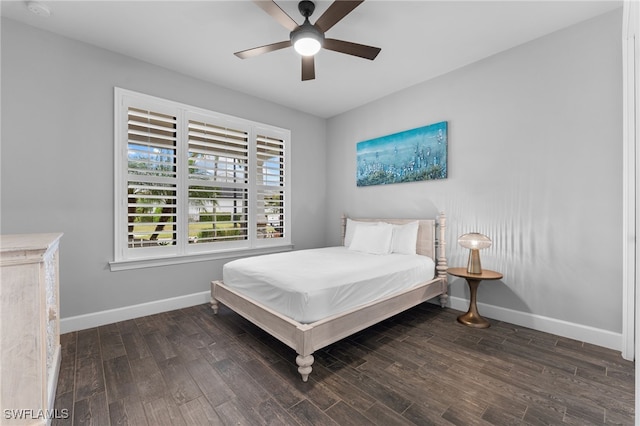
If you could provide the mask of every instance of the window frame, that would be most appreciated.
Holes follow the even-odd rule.
[[[114,86],[114,258],[109,264],[112,271],[230,258],[292,250],[291,228],[291,217],[290,130],[140,93]],[[243,240],[194,244],[189,243],[189,184],[195,181],[189,179],[189,119],[195,120],[204,118],[214,125],[227,125],[239,130],[247,131],[248,139],[247,174],[247,237]],[[168,246],[129,248],[128,225],[128,186],[130,179],[128,164],[129,134],[128,122],[129,106],[172,116],[176,118],[176,200],[177,207],[175,225],[176,243]],[[261,185],[257,182],[258,164],[257,140],[259,135],[277,139],[282,142],[283,178],[279,187],[283,195],[283,234],[276,238],[259,238],[257,226],[259,210],[257,194]]]

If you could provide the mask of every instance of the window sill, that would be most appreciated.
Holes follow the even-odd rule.
[[[227,250],[220,252],[214,252],[156,258],[151,258],[137,259],[118,261],[110,261],[109,264],[111,272],[119,271],[146,268],[175,265],[196,262],[216,260],[275,253],[293,250],[293,244],[287,244],[283,245],[249,249]]]

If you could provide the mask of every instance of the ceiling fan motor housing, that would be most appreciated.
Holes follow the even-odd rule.
[[[295,46],[297,42],[303,39],[313,39],[318,42],[321,47],[324,42],[324,33],[314,25],[310,23],[309,18],[313,13],[315,9],[315,4],[311,1],[307,0],[299,1],[298,7],[299,11],[305,18],[304,23],[290,33],[290,42]]]
[[[290,33],[290,39],[292,44],[295,45],[296,41],[297,41],[303,38],[308,38],[310,37],[315,39],[322,45],[324,41],[324,34],[313,25],[309,21],[307,17],[304,23],[296,29]]]

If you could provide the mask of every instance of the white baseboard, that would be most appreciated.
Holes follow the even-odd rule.
[[[87,329],[126,320],[137,318],[143,316],[155,314],[202,304],[210,301],[211,291],[206,291],[197,293],[144,303],[135,305],[65,318],[61,318],[60,323],[60,332],[65,333]]]
[[[525,312],[517,311],[501,307],[481,303],[477,303],[478,310],[482,316],[493,319],[549,333],[608,348],[619,351],[622,349],[622,334],[556,319]],[[469,300],[457,297],[449,297],[450,308],[466,312],[469,307]]]
[[[483,316],[493,319],[585,342],[620,351],[622,344],[622,334],[529,313],[517,311],[488,304],[478,303],[478,309]],[[86,329],[117,322],[202,304],[210,301],[210,290],[192,294],[114,309],[60,319],[61,334]],[[468,310],[469,300],[457,297],[449,297],[449,306],[453,309],[459,310],[464,312]]]

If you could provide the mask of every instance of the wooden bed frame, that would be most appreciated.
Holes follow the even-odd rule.
[[[419,220],[417,253],[434,259],[436,266],[435,277],[412,288],[358,307],[348,311],[308,324],[299,323],[247,297],[227,286],[221,281],[211,281],[211,303],[214,313],[218,313],[218,304],[222,303],[296,351],[296,362],[303,381],[307,382],[314,360],[313,353],[318,350],[379,322],[435,297],[440,296],[440,303],[443,308],[448,300],[447,266],[445,236],[446,220],[444,213],[440,213],[437,219]],[[360,221],[380,221],[395,224],[404,224],[414,221],[403,219],[353,219]],[[342,219],[342,235],[344,240],[347,218]]]

